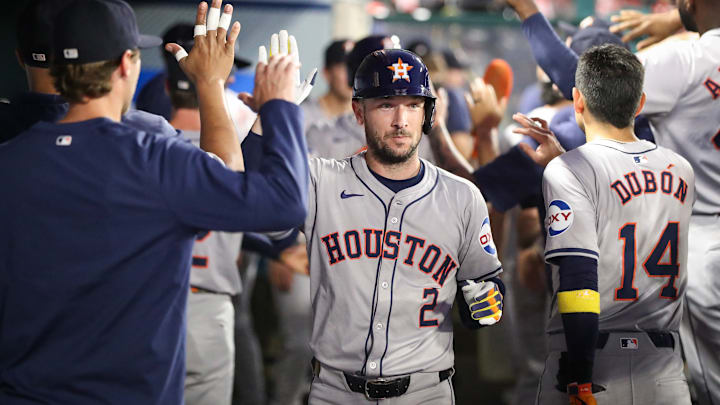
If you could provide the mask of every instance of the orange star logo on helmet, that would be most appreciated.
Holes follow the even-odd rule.
[[[403,62],[399,56],[397,63],[394,63],[386,68],[391,69],[394,73],[392,82],[402,79],[407,80],[405,81],[410,82],[409,70],[412,70],[414,66],[408,64]]]

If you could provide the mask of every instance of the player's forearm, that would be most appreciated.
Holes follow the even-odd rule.
[[[435,159],[438,166],[458,176],[475,183],[472,167],[455,146],[443,122],[439,122],[431,131],[429,135],[430,144],[435,156]]]
[[[302,220],[290,225],[287,229],[300,225],[307,213],[309,173],[309,168],[305,138],[303,134],[303,116],[302,111],[296,104],[277,99],[273,99],[264,104],[258,113],[262,118],[263,142],[261,167],[259,171],[269,182],[271,189],[265,191],[269,207],[271,202],[279,205],[276,215],[283,215],[287,212],[302,212]]]
[[[481,166],[487,164],[494,160],[498,156],[498,152],[493,142],[493,133],[497,127],[495,126],[479,126],[473,129],[473,134],[476,141],[476,147],[478,162]]]
[[[598,289],[597,264],[596,260],[577,256],[567,256],[558,258],[560,282],[558,297],[558,309],[561,314],[567,347],[568,358],[567,383],[577,383],[581,384],[592,382],[592,371],[599,332],[599,313],[600,309]]]
[[[222,82],[208,83],[203,83],[199,81],[196,85],[201,121],[200,148],[216,155],[222,160],[228,168],[238,171],[243,170],[243,163],[241,147],[231,118],[224,101],[224,87]]]
[[[578,61],[578,55],[565,45],[555,32],[547,19],[541,13],[537,12],[525,19],[522,25],[523,32],[529,42],[534,57],[537,63],[550,78],[558,87],[566,99],[572,100],[572,89],[575,83],[575,73]]]

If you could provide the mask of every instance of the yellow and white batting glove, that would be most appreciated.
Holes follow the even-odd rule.
[[[502,318],[503,301],[503,297],[500,284],[503,283],[498,279],[494,279],[498,282],[489,280],[485,281],[480,281],[468,280],[460,282],[461,287],[465,301],[468,305],[472,319],[477,321],[480,325],[487,326],[496,324]]]
[[[258,52],[258,62],[267,64],[268,60],[268,56],[279,55],[290,55],[295,63],[300,66],[299,50],[296,39],[293,35],[289,35],[286,30],[282,30],[278,33],[272,34],[270,44],[270,51],[269,55],[265,46],[260,46]],[[313,87],[317,74],[318,69],[314,68],[306,77],[304,81],[300,81],[300,70],[297,71],[296,84],[296,98],[295,103],[299,105],[303,101],[308,97]]]

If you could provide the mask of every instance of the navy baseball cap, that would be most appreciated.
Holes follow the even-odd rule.
[[[39,0],[30,2],[23,10],[18,17],[16,35],[17,36],[18,50],[23,61],[27,65],[35,67],[49,68],[53,27],[54,22],[59,11],[73,0]]]
[[[351,41],[346,39],[338,40],[333,42],[326,48],[324,56],[324,65],[326,68],[334,65],[347,63],[346,62],[348,55],[353,48],[355,44]]]
[[[609,43],[621,46],[628,49],[628,46],[621,39],[618,35],[612,33],[605,28],[591,26],[589,27],[578,30],[572,37],[570,47],[577,55],[581,55],[586,50],[593,46],[601,45]]]
[[[357,42],[347,56],[348,78],[348,83],[351,88],[354,84],[354,78],[357,70],[367,55],[368,55],[375,51],[380,50],[393,48],[394,45],[390,36],[388,35],[373,35],[364,38]]]
[[[195,87],[182,70],[174,55],[168,52],[163,50],[163,55],[166,63],[167,73],[167,79],[168,87],[173,90],[191,91],[195,92]],[[169,28],[162,37],[163,45],[170,43],[176,43],[184,48],[189,53],[194,45],[194,25],[185,23],[178,23]]]
[[[62,64],[81,64],[118,59],[127,49],[158,47],[162,42],[160,37],[141,35],[138,29],[135,15],[131,7],[125,2],[121,0],[76,0],[63,9],[57,16],[54,28],[54,35],[52,44],[53,52],[53,63]]]

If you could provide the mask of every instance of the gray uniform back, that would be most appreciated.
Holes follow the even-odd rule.
[[[211,231],[201,239],[196,240],[193,249],[192,270],[190,274],[190,282],[191,286],[205,289],[210,291],[232,295],[239,294],[243,288],[236,262],[238,256],[240,252],[243,234]],[[182,134],[198,147],[200,134],[196,131],[183,131]]]
[[[599,323],[600,330],[678,331],[682,314],[682,302],[687,276],[688,227],[695,195],[693,170],[685,159],[669,150],[645,141],[622,143],[609,140],[596,140],[562,155],[551,162],[545,170],[543,190],[547,209],[546,228],[548,232],[545,255],[546,261],[558,256],[577,255],[598,259],[598,287],[601,301]],[[562,321],[554,299],[549,333],[562,331]],[[557,267],[553,265],[553,287],[556,295],[559,283]]]
[[[365,153],[342,160],[310,159],[311,180],[309,212],[304,229],[308,242],[314,322],[311,346],[317,359],[327,366],[348,372],[361,371],[370,376],[388,376],[421,372],[441,371],[454,365],[451,312],[458,280],[491,278],[502,271],[493,244],[485,201],[475,186],[424,161],[425,175],[419,183],[396,194],[379,182],[367,168]]]
[[[648,117],[657,144],[675,151],[687,159],[695,170],[697,186],[697,200],[693,212],[701,214],[720,214],[720,112],[720,48],[716,45],[720,39],[720,28],[707,31],[699,40],[675,41],[667,41],[637,54],[645,68],[644,90],[648,98],[642,112]]]

